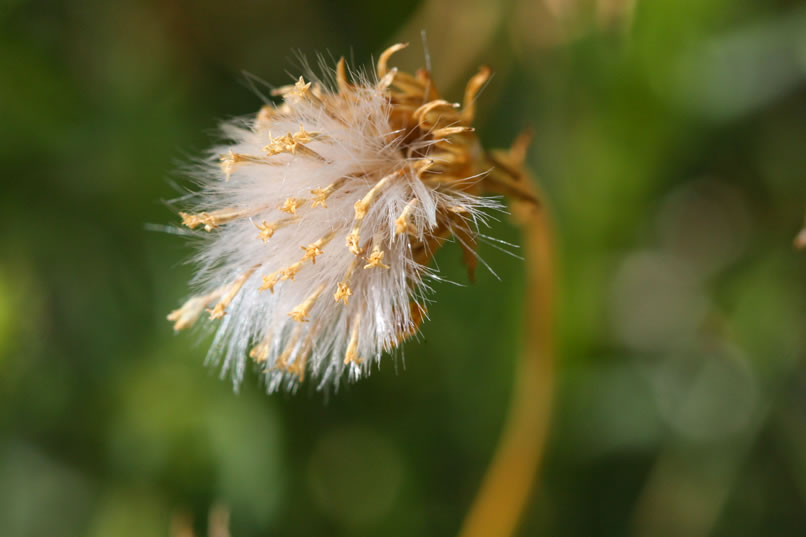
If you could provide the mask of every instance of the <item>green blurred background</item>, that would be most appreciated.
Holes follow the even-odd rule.
[[[231,514],[232,536],[444,536],[456,533],[492,453],[507,405],[522,309],[523,262],[485,246],[480,253],[502,278],[480,271],[475,285],[440,285],[421,339],[405,345],[405,361],[387,360],[380,371],[328,399],[306,388],[295,395],[264,395],[253,373],[235,395],[229,382],[202,365],[209,339],[198,333],[174,334],[164,316],[187,296],[189,246],[183,238],[147,227],[179,222],[165,202],[190,185],[180,166],[210,145],[218,120],[254,112],[261,104],[243,72],[283,85],[295,74],[294,53],[344,55],[360,66],[396,40],[413,42],[395,61],[407,69],[424,63],[420,29],[426,30],[435,79],[450,99],[460,100],[464,80],[483,62],[496,73],[480,100],[478,131],[488,147],[506,146],[520,129],[531,124],[537,133],[529,159],[556,214],[561,267],[557,393],[544,469],[520,536],[796,536],[806,532],[806,255],[791,248],[806,206],[806,3],[784,0],[581,0],[291,2],[152,0],[48,2],[0,0],[0,536],[120,537],[171,535],[207,535],[208,513]],[[466,283],[458,247],[443,248],[437,259],[445,277]],[[519,234],[504,217],[488,233],[516,243]]]

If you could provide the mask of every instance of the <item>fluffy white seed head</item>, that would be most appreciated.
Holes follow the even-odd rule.
[[[479,196],[485,169],[480,163],[481,149],[471,127],[474,97],[489,74],[484,68],[468,85],[464,108],[440,100],[426,71],[415,76],[387,69],[386,63],[395,47],[382,54],[376,74],[348,79],[342,59],[335,72],[334,90],[319,82],[306,82],[301,76],[297,83],[279,90],[283,104],[264,107],[257,117],[224,124],[225,145],[215,148],[207,164],[196,174],[202,188],[191,197],[192,207],[181,214],[184,224],[204,238],[195,260],[199,269],[193,282],[199,292],[168,317],[179,331],[206,314],[218,324],[210,356],[239,383],[250,359],[260,367],[269,391],[295,387],[302,381],[313,377],[319,387],[337,384],[345,376],[355,380],[369,372],[372,364],[415,332],[425,313],[425,279],[431,272],[427,265],[440,245],[453,234],[464,249],[469,266],[473,265],[476,228],[483,210],[497,206],[496,200]]]

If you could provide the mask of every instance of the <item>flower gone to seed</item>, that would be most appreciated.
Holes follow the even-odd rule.
[[[316,256],[322,255],[324,253],[322,248],[330,242],[335,235],[335,232],[331,232],[307,246],[300,247],[305,251],[302,261],[310,259],[313,265],[316,261]]]
[[[209,232],[221,225],[244,217],[248,215],[248,211],[237,209],[227,208],[208,213],[202,212],[195,214],[180,212],[179,214],[182,219],[182,224],[191,229],[194,229],[200,225],[204,227],[205,231]]]
[[[218,298],[222,293],[224,289],[217,289],[208,294],[194,297],[189,300],[180,308],[171,312],[167,317],[168,320],[174,322],[174,329],[178,331],[193,325],[209,304]]]
[[[352,296],[352,291],[349,286],[346,282],[339,282],[337,285],[337,289],[334,294],[334,298],[336,302],[342,301],[347,306],[349,297]]]
[[[311,194],[314,195],[311,206],[314,207],[320,206],[323,208],[327,208],[326,202],[329,196],[342,185],[346,182],[347,178],[343,177],[324,188],[316,188],[311,190]]]
[[[324,290],[325,286],[322,285],[302,303],[293,309],[288,315],[294,320],[300,322],[308,322],[308,315],[315,302]]]
[[[390,269],[390,267],[382,262],[386,252],[382,251],[376,244],[373,249],[370,255],[367,259],[367,263],[364,267],[364,269],[376,268]]]
[[[417,198],[413,198],[408,202],[398,218],[396,218],[394,222],[395,228],[395,234],[398,235],[404,233],[412,233],[416,230],[410,221],[410,216],[417,202]]]
[[[211,320],[222,318],[226,313],[226,309],[232,301],[238,294],[255,269],[256,268],[252,268],[233,282],[227,287],[219,301],[214,308],[208,310]]]
[[[304,204],[304,200],[292,197],[288,197],[278,209],[289,214],[296,215],[296,211]]]
[[[360,312],[353,316],[349,342],[346,350],[343,365],[355,364],[359,364],[363,361],[359,354],[359,335],[361,316]]]
[[[400,43],[381,53],[375,73],[351,73],[342,58],[324,80],[298,80],[271,93],[283,99],[281,104],[264,106],[254,118],[226,124],[227,145],[215,149],[209,168],[200,175],[201,190],[194,195],[195,207],[180,214],[184,226],[212,233],[198,233],[205,241],[198,254],[200,292],[168,316],[177,331],[190,327],[207,311],[211,320],[221,320],[211,355],[239,382],[248,356],[260,367],[269,391],[294,388],[306,378],[315,378],[319,387],[337,385],[346,372],[352,380],[368,373],[371,365],[414,333],[423,318],[424,279],[434,270],[427,267],[437,249],[454,234],[470,269],[475,266],[476,227],[499,202],[481,195],[488,191],[529,199],[519,170],[525,149],[494,153],[483,152],[472,125],[477,94],[491,75],[484,67],[467,83],[462,106],[442,100],[427,70],[409,74],[388,66],[392,55],[406,47]]]

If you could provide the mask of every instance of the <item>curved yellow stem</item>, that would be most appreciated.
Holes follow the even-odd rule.
[[[509,537],[516,531],[536,479],[545,448],[553,394],[554,346],[554,250],[551,220],[544,206],[520,201],[512,210],[523,230],[523,241],[527,267],[525,315],[523,346],[515,372],[514,387],[506,423],[493,458],[460,532],[460,537]]]

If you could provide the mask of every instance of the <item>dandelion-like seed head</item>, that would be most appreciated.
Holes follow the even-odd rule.
[[[209,356],[239,383],[249,359],[260,366],[269,391],[294,387],[312,377],[320,388],[368,374],[372,364],[416,332],[426,312],[428,264],[444,241],[455,236],[471,272],[475,266],[476,233],[487,209],[498,207],[496,199],[481,196],[483,191],[524,193],[516,173],[490,173],[493,166],[518,168],[523,151],[514,149],[496,161],[482,150],[472,126],[475,98],[491,73],[484,67],[468,83],[461,106],[441,99],[426,69],[410,74],[387,67],[390,56],[406,45],[394,45],[381,54],[374,75],[348,74],[343,58],[336,66],[332,88],[323,82],[299,80],[274,92],[283,104],[264,106],[255,118],[227,123],[223,128],[229,144],[218,148],[199,174],[201,190],[192,196],[194,208],[180,214],[183,224],[205,238],[196,258],[198,293],[168,316],[177,331],[190,327],[203,315],[219,324]]]

